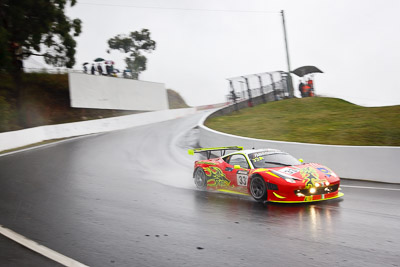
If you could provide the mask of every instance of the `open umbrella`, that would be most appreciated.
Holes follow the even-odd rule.
[[[105,61],[105,64],[112,64],[113,66],[114,62],[115,61],[109,60]]]
[[[93,61],[96,62],[106,61],[102,58],[97,58]]]
[[[291,72],[293,73],[300,77],[302,77],[308,74],[315,73],[323,73],[323,71],[319,70],[317,67],[313,66],[303,66],[298,68]]]
[[[82,64],[84,65],[84,66],[90,63],[86,62]]]

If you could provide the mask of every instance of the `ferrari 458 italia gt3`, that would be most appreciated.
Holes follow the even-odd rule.
[[[197,188],[211,190],[247,195],[251,195],[256,201],[263,201],[289,203],[296,203],[328,200],[343,196],[339,189],[340,183],[340,178],[329,168],[316,163],[304,163],[287,153],[274,149],[243,150],[243,148],[238,146],[230,147],[189,149],[189,154],[204,152],[208,155],[206,160],[199,160],[195,162],[193,177]],[[211,152],[220,151],[222,156],[211,158]],[[233,150],[236,151],[225,155],[225,151]]]

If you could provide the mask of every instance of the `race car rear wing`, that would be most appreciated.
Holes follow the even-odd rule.
[[[233,150],[243,150],[243,147],[241,146],[230,146],[228,147],[207,148],[203,148],[189,149],[188,151],[189,155],[194,155],[194,153],[197,153],[206,152],[207,158],[208,159],[210,159],[211,155],[211,152],[216,151],[220,151],[221,153],[221,157],[225,155],[226,151]]]

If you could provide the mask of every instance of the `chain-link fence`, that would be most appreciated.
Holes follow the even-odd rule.
[[[275,101],[289,97],[289,92],[287,88],[287,73],[282,71],[276,71],[272,72],[269,72],[247,75],[226,79],[229,81],[229,94],[227,94],[227,101],[230,103],[248,102],[250,107],[251,105],[258,104],[260,101],[265,103],[269,101]]]

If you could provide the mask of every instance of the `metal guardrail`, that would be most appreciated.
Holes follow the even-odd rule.
[[[108,75],[105,73],[101,74],[103,75],[98,74],[97,69],[95,74],[91,74],[89,69],[86,73],[82,70],[63,68],[23,68],[26,73],[39,73],[58,74],[78,73],[80,73],[90,75],[111,77],[120,78],[133,79],[130,73],[129,75],[129,72],[125,78],[123,72],[118,72],[114,74],[116,75]]]
[[[59,74],[78,73],[83,73],[83,71],[82,70],[78,70],[65,68],[23,68],[25,72],[30,73],[42,73]]]

